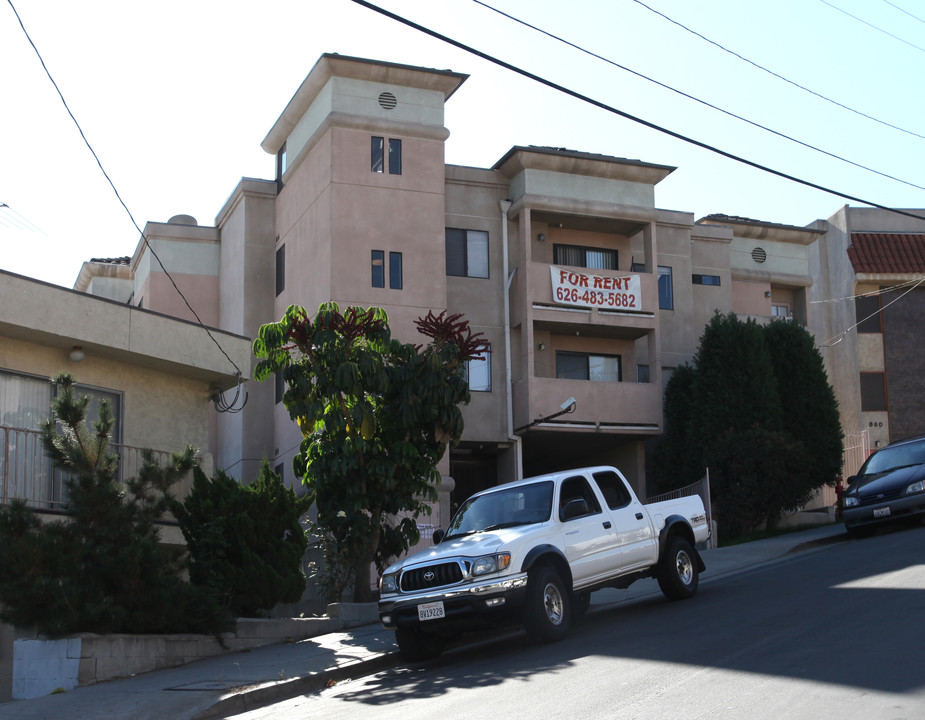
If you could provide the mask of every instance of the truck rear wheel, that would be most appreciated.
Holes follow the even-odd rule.
[[[696,556],[693,549],[687,540],[679,536],[675,536],[669,540],[668,545],[659,563],[657,574],[657,580],[660,588],[664,595],[671,600],[680,600],[690,598],[696,593],[699,582],[699,574]]]
[[[570,595],[558,574],[551,567],[541,566],[530,573],[527,590],[526,604],[524,611],[523,624],[529,634],[540,642],[553,642],[561,639],[569,632],[571,621]]]

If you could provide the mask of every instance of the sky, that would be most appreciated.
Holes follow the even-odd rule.
[[[719,213],[799,226],[833,215],[844,204],[925,209],[925,109],[925,8],[913,0],[699,0],[380,0],[376,5],[633,117],[627,118],[566,95],[348,0],[133,0],[0,0],[0,269],[71,288],[85,260],[134,254],[143,225],[185,213],[210,226],[241,177],[274,179],[276,161],[259,146],[317,59],[325,52],[460,72],[470,76],[446,104],[447,163],[489,168],[513,146],[542,145],[639,160],[677,168],[655,188],[656,207],[704,215]],[[860,200],[855,201],[785,179],[713,152],[704,145]],[[110,186],[27,39],[16,12],[117,192]],[[502,15],[497,10],[565,40],[569,45]]]

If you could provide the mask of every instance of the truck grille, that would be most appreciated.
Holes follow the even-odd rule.
[[[459,583],[463,578],[463,573],[458,563],[450,562],[407,570],[402,575],[400,585],[401,591],[408,592],[432,588]]]

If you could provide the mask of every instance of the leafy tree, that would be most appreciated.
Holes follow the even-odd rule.
[[[168,467],[159,467],[148,450],[138,476],[123,485],[117,481],[119,458],[109,448],[113,417],[108,403],[100,403],[98,418],[90,431],[85,423],[90,397],[76,395],[73,376],[62,373],[52,380],[62,389],[52,403],[53,419],[42,423],[42,442],[46,452],[57,465],[69,470],[65,484],[68,500],[67,519],[43,524],[22,501],[0,509],[0,601],[3,620],[19,625],[36,625],[41,633],[55,637],[77,632],[138,633],[217,631],[223,626],[220,610],[208,595],[199,592],[179,577],[179,559],[159,542],[156,522],[169,507],[168,489],[195,464],[194,449],[174,454]]]
[[[220,470],[212,480],[197,466],[194,470],[194,486],[182,503],[176,503],[174,511],[186,540],[189,557],[190,580],[195,585],[207,588],[219,599],[224,610],[232,617],[253,617],[281,602],[291,603],[300,600],[305,588],[305,577],[300,566],[308,542],[299,520],[311,503],[284,486],[265,458],[255,481],[245,486]]]
[[[812,490],[823,484],[835,485],[842,472],[844,434],[841,425],[837,400],[833,389],[828,380],[822,357],[809,332],[799,324],[781,319],[763,327],[778,384],[784,419],[784,431],[793,438],[800,440],[807,449],[804,468],[805,481]]]
[[[695,444],[696,440],[690,426],[690,420],[696,416],[694,409],[693,390],[696,373],[694,366],[684,364],[674,370],[666,386],[664,403],[665,431],[660,442],[656,446],[654,454],[654,474],[657,493],[667,492],[695,481],[703,474],[701,455]]]
[[[677,387],[666,388],[666,432],[656,449],[656,480],[663,489],[680,487],[699,478],[708,466],[711,472],[711,492],[724,533],[734,537],[764,525],[773,527],[785,511],[796,509],[808,502],[818,487],[836,480],[841,463],[841,432],[834,393],[828,383],[819,354],[807,330],[793,323],[781,321],[764,325],[717,313],[703,332],[691,372],[676,370]]]
[[[311,528],[320,536],[325,553],[325,585],[330,600],[340,599],[352,581],[354,601],[370,601],[369,568],[374,562],[380,573],[392,559],[420,539],[415,519],[431,510],[427,502],[435,500],[440,477],[436,467],[449,443],[457,442],[464,428],[459,405],[470,401],[464,362],[480,353],[486,345],[459,315],[429,314],[415,322],[420,332],[432,340],[423,347],[392,340],[386,313],[378,308],[347,308],[343,314],[335,303],[324,303],[312,320],[303,308],[290,306],[280,322],[262,326],[253,349],[260,360],[255,370],[255,379],[264,380],[281,371],[287,386],[283,400],[292,418],[298,422],[305,437],[293,465],[317,507],[317,519]]]

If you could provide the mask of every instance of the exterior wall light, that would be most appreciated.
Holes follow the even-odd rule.
[[[85,358],[85,354],[81,346],[73,346],[72,350],[70,351],[69,356],[70,360],[74,362],[81,362]]]
[[[539,234],[538,234],[537,238],[539,242],[544,242],[546,238],[545,234],[541,233]]]

